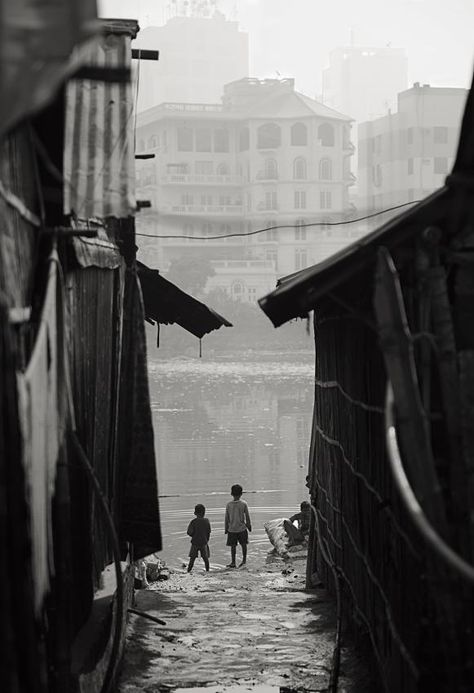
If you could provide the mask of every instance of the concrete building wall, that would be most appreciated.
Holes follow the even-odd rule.
[[[446,176],[451,170],[455,156],[467,90],[452,88],[439,88],[416,84],[412,88],[400,93],[398,97],[398,108],[396,112],[360,125],[358,134],[359,144],[358,178],[359,190],[359,208],[371,210],[380,209],[393,205],[421,199],[443,185]]]

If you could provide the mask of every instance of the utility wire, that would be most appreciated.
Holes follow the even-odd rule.
[[[373,218],[385,213],[399,209],[409,205],[415,205],[422,200],[416,200],[404,203],[353,219],[334,222],[312,222],[301,224],[284,224],[267,227],[248,232],[240,232],[218,235],[197,236],[181,235],[159,234],[152,234],[136,233],[135,236],[166,239],[212,240],[233,237],[243,237],[256,235],[268,231],[289,228],[299,229],[313,227],[339,226],[346,225]]]

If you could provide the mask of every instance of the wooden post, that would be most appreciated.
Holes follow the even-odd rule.
[[[451,501],[451,513],[454,526],[454,537],[457,547],[466,558],[472,553],[468,533],[467,481],[465,465],[462,454],[460,412],[460,388],[457,364],[457,356],[453,324],[448,293],[445,268],[439,265],[431,268],[428,273],[432,296],[432,326],[438,348],[438,360],[441,396],[449,453],[448,471]]]
[[[374,307],[378,325],[380,342],[388,375],[393,389],[396,407],[398,429],[400,433],[401,443],[409,477],[420,503],[426,514],[442,536],[447,537],[447,525],[443,500],[433,458],[427,418],[421,402],[413,350],[413,343],[409,328],[397,272],[391,256],[387,249],[382,247],[379,251],[377,265]]]

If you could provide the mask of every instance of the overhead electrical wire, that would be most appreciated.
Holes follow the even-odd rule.
[[[148,234],[136,232],[136,236],[153,238],[168,239],[208,240],[213,240],[234,237],[246,237],[260,234],[265,232],[289,228],[299,229],[313,227],[328,227],[347,225],[373,218],[388,212],[394,211],[401,208],[419,203],[422,200],[415,200],[387,208],[367,215],[352,219],[334,222],[321,221],[317,222],[310,222],[302,224],[281,224],[245,232],[238,232],[219,235],[208,235],[204,236],[172,234]]]

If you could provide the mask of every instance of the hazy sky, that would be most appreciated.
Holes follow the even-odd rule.
[[[295,77],[297,89],[311,96],[319,94],[321,90],[321,71],[327,64],[329,52],[332,48],[349,43],[352,29],[355,45],[394,46],[405,48],[408,56],[409,82],[417,81],[435,86],[470,86],[474,57],[474,0],[222,0],[222,7],[235,9],[241,28],[249,32],[251,77],[276,77],[278,73],[286,77]],[[98,0],[100,15],[106,17],[124,17],[138,19],[141,27],[164,24],[167,0]]]

